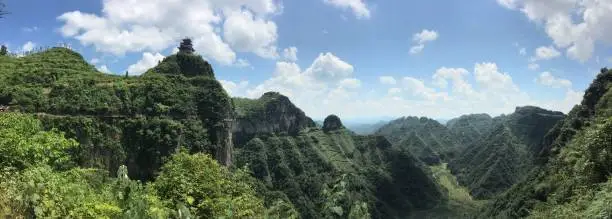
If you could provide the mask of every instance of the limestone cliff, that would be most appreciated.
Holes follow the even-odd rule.
[[[236,118],[232,126],[233,134],[233,141],[235,145],[239,146],[243,145],[258,134],[275,133],[295,135],[301,130],[308,127],[314,127],[315,124],[311,118],[307,117],[303,111],[295,106],[287,97],[275,92],[269,92],[264,94],[259,99],[233,98],[235,110]]]

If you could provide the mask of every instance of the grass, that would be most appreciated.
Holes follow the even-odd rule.
[[[487,201],[483,200],[475,200],[470,194],[468,189],[460,185],[455,177],[448,168],[446,163],[442,163],[434,166],[429,166],[431,172],[436,183],[442,187],[447,193],[448,201],[441,204],[434,208],[422,211],[413,212],[409,218],[426,218],[430,219],[443,218],[471,218],[476,215],[479,208],[484,205]]]

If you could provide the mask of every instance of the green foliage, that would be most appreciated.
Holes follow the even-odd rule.
[[[533,217],[539,218],[556,215],[561,218],[604,218],[609,217],[609,208],[601,206],[608,200],[609,185],[604,182],[609,181],[610,173],[610,150],[612,119],[609,113],[612,106],[608,100],[612,93],[612,72],[604,68],[588,89],[581,104],[573,108],[567,117],[553,128],[546,136],[541,146],[538,166],[522,181],[513,186],[510,190],[494,200],[491,204],[485,207],[481,215],[483,217],[527,217],[533,212]]]
[[[152,72],[162,74],[182,75],[189,76],[203,76],[207,77],[214,78],[214,73],[211,65],[201,57],[201,56],[183,52],[180,52],[176,54],[166,57],[159,65],[152,69],[145,74],[149,74]]]
[[[0,167],[12,167],[22,169],[44,164],[56,167],[64,167],[70,163],[71,159],[68,151],[77,147],[77,143],[73,140],[66,139],[63,134],[55,130],[49,131],[43,131],[40,121],[30,115],[26,115],[15,113],[0,113]]]
[[[345,129],[331,131],[326,133],[319,129],[304,129],[298,136],[261,135],[251,140],[236,153],[236,165],[241,166],[247,165],[254,176],[262,181],[266,191],[282,191],[298,210],[303,218],[321,218],[339,209],[329,205],[330,200],[323,192],[327,187],[328,195],[333,194],[333,185],[341,185],[340,181],[344,181],[346,185],[335,188],[343,187],[342,200],[350,198],[351,204],[341,200],[342,216],[370,214],[372,218],[401,218],[411,211],[430,207],[442,199],[440,192],[418,161],[406,152],[401,155],[391,147],[390,143],[382,136],[355,136]],[[274,192],[268,192],[266,199],[273,199],[277,197]]]
[[[242,173],[233,173],[221,166],[213,159],[209,155],[201,154],[190,155],[185,153],[177,153],[162,167],[159,176],[155,181],[154,185],[160,197],[170,200],[174,205],[183,204],[193,213],[199,217],[208,218],[214,218],[231,215],[231,217],[242,218],[252,218],[262,217],[264,213],[263,201],[257,197],[253,189],[247,182],[240,180],[241,176],[236,176]]]
[[[107,177],[108,173],[93,169],[83,169],[77,168],[62,172],[57,172],[46,166],[40,166],[27,169],[19,173],[5,173],[0,183],[0,189],[4,191],[3,195],[8,201],[0,204],[6,204],[5,214],[16,216],[50,218],[167,218],[170,212],[155,195],[152,190],[128,179],[115,179]]]
[[[453,158],[455,152],[461,145],[456,140],[450,130],[435,120],[423,117],[422,118],[414,117],[405,117],[390,122],[378,130],[376,134],[385,136],[390,142],[399,147],[406,149],[423,161],[428,164],[437,164],[442,160],[447,161]]]
[[[0,48],[0,56],[4,56],[8,55],[8,48],[4,45],[3,44]]]

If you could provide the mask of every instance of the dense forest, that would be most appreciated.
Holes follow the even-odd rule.
[[[330,115],[321,122],[315,122],[281,93],[269,92],[256,99],[230,97],[216,79],[213,67],[193,50],[190,39],[181,43],[179,52],[166,58],[155,67],[138,77],[101,74],[79,54],[67,48],[54,48],[20,57],[0,55],[0,215],[12,218],[518,218],[609,218],[612,213],[612,72],[604,68],[586,91],[583,100],[568,115],[532,106],[520,106],[511,114],[494,117],[486,114],[463,115],[444,124],[429,118],[408,116],[356,132],[348,130],[337,115]]]

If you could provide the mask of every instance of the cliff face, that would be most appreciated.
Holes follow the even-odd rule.
[[[295,135],[301,130],[308,127],[314,127],[315,125],[312,119],[306,116],[304,112],[293,104],[287,97],[275,92],[268,92],[258,99],[233,98],[234,102],[236,118],[232,126],[233,137],[233,141],[236,146],[243,145],[258,134],[277,133],[283,133],[291,135]]]

